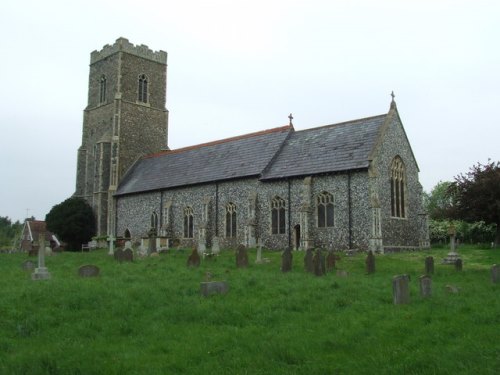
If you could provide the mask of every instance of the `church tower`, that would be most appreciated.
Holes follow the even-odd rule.
[[[153,51],[144,45],[136,46],[124,38],[120,38],[112,45],[105,45],[102,50],[91,52],[89,80],[88,103],[84,111],[82,139],[82,143],[78,151],[76,186],[75,195],[86,199],[93,208],[96,216],[98,236],[114,234],[114,213],[115,209],[113,197],[120,180],[136,160],[143,155],[166,149],[168,136],[168,112],[166,108],[166,85],[167,53],[163,51]]]

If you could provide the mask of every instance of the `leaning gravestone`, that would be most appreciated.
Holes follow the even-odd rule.
[[[33,261],[29,260],[27,260],[23,262],[21,266],[23,270],[29,271],[34,269],[36,265]]]
[[[193,247],[191,255],[188,257],[187,266],[190,267],[198,267],[200,264],[200,257],[196,247]]]
[[[291,271],[292,267],[292,263],[293,257],[290,247],[289,247],[283,252],[282,257],[282,264],[281,271],[283,272],[287,272]]]
[[[419,277],[420,285],[420,293],[421,297],[426,298],[431,296],[432,292],[432,280],[430,276],[428,275],[424,275]]]
[[[495,265],[492,266],[491,271],[491,278],[493,283],[499,283],[500,281],[500,266],[495,264]]]
[[[394,304],[409,304],[409,275],[399,275],[393,277],[393,300]]]
[[[237,249],[236,260],[236,264],[237,268],[244,268],[248,267],[248,256],[246,248],[244,245],[239,245]]]
[[[229,287],[226,281],[209,281],[207,282],[202,282],[200,283],[201,295],[205,297],[207,297],[213,294],[225,294],[229,291]]]
[[[310,248],[306,250],[306,253],[304,259],[304,263],[305,271],[310,273],[314,273],[313,253],[312,249]]]
[[[426,275],[430,275],[434,273],[434,258],[431,256],[427,256],[425,259],[425,273]]]
[[[99,276],[100,272],[100,268],[94,265],[82,265],[78,270],[78,275],[81,277],[95,277]]]
[[[370,250],[368,253],[368,254],[365,261],[366,269],[366,274],[373,274],[375,271],[375,257],[372,251]]]
[[[325,258],[321,251],[321,249],[317,249],[316,252],[313,257],[314,273],[317,276],[322,276],[326,274],[326,271]]]

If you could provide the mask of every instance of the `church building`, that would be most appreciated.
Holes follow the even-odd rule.
[[[96,215],[99,235],[130,239],[135,243],[154,240],[160,247],[195,246],[201,251],[214,248],[236,248],[240,243],[251,248],[260,244],[266,248],[279,250],[288,247],[299,250],[317,247],[338,250],[356,249],[380,252],[423,248],[429,245],[427,217],[422,204],[422,188],[418,179],[419,169],[393,98],[387,113],[361,119],[303,130],[294,130],[291,114],[289,125],[171,151],[167,146],[168,112],[166,108],[166,82],[167,54],[162,51],[152,51],[145,45],[136,46],[121,38],[114,43],[91,53],[88,104],[84,112],[82,144],[78,151],[76,196],[84,197],[93,207]]]

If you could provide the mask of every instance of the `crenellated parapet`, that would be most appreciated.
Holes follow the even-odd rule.
[[[146,59],[157,62],[163,64],[167,64],[167,52],[161,50],[157,51],[153,51],[147,46],[142,44],[137,46],[131,43],[125,38],[120,38],[112,45],[107,44],[99,51],[96,50],[91,53],[91,59],[90,64],[93,64],[105,58],[118,52],[124,52]]]

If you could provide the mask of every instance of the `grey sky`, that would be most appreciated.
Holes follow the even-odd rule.
[[[5,2],[0,15],[2,43],[0,64],[3,88],[0,92],[1,157],[0,215],[21,221],[27,214],[41,220],[52,207],[74,193],[77,149],[80,145],[83,111],[86,106],[90,52],[123,37],[135,44],[147,44],[151,49],[168,51],[167,104],[169,111],[169,147],[176,148],[280,126],[288,123],[288,114],[292,111],[296,130],[386,113],[389,108],[391,90],[395,92],[397,105],[420,168],[420,181],[427,192],[440,180],[450,180],[479,161],[500,160],[499,132],[500,74],[500,4],[497,0],[449,1],[258,0],[202,0],[83,1],[31,1]]]

